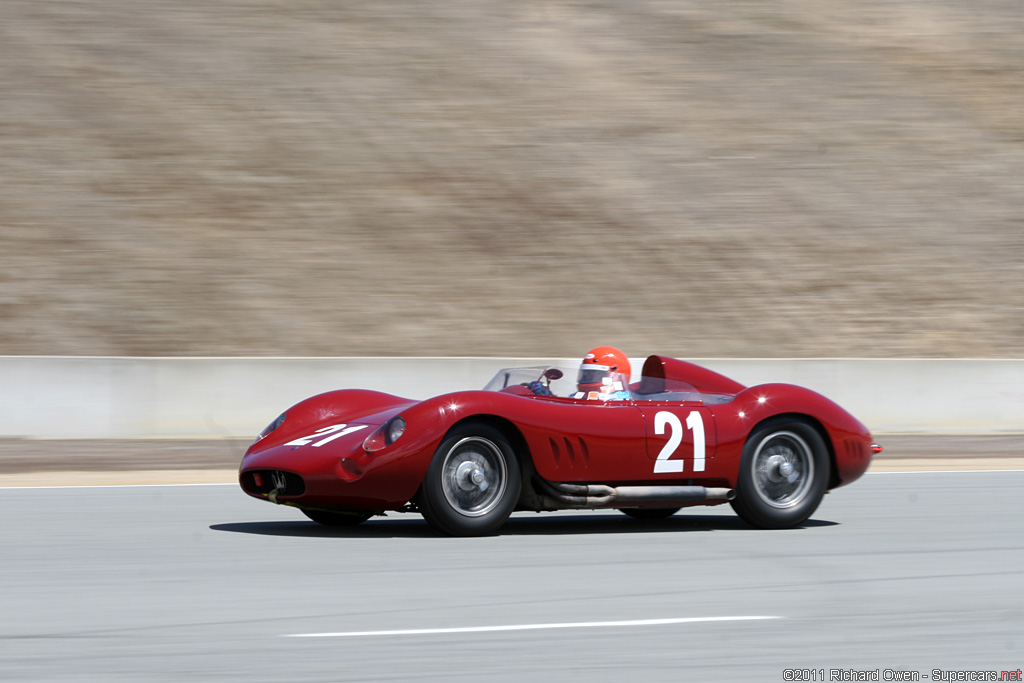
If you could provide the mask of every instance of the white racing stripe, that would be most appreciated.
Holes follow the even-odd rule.
[[[777,616],[725,616],[723,617],[697,617],[652,619],[640,620],[531,624],[446,628],[341,632],[293,634],[285,634],[281,637],[302,638],[350,637],[453,634],[555,629],[646,626],[695,623],[782,619]]]

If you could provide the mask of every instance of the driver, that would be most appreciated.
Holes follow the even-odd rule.
[[[577,379],[577,392],[571,398],[594,400],[626,400],[630,398],[629,385],[631,370],[628,358],[621,350],[608,346],[596,347],[585,355],[581,363]]]

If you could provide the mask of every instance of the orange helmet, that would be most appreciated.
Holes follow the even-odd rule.
[[[583,392],[608,392],[613,382],[618,382],[617,392],[627,388],[631,372],[630,364],[627,355],[618,349],[608,346],[596,347],[585,355],[581,363],[577,380],[578,391]]]

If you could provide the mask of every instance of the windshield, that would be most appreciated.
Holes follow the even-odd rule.
[[[501,369],[483,388],[487,391],[507,391],[515,387],[521,387],[525,390],[526,386],[534,382],[540,382],[548,386],[553,397],[570,398],[577,397],[577,381],[579,369],[558,368],[550,366],[533,366]],[[703,402],[707,404],[729,402],[734,396],[723,394],[702,394],[687,382],[646,377],[641,377],[639,381],[629,385],[630,398],[634,401],[679,402],[686,401]],[[552,370],[560,371],[562,376],[557,379],[546,379],[545,374]]]
[[[570,397],[576,390],[575,377],[577,371],[547,366],[535,366],[531,367],[509,368],[500,370],[484,388],[485,391],[502,391],[510,387],[527,385],[533,382],[540,381],[549,386],[552,395],[559,397]],[[561,377],[557,379],[545,379],[544,374],[552,369],[561,373]]]

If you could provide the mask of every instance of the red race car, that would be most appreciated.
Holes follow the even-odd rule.
[[[873,443],[867,428],[835,403],[809,389],[787,384],[765,384],[749,388],[710,370],[685,361],[654,355],[645,360],[639,382],[610,382],[586,386],[598,365],[581,365],[575,388],[560,369],[540,367],[501,370],[485,388],[414,401],[375,391],[341,389],[314,396],[290,408],[263,431],[244,456],[239,473],[241,488],[251,496],[298,508],[313,521],[328,525],[355,525],[386,511],[420,512],[437,531],[453,535],[480,535],[495,532],[514,510],[544,511],[610,507],[642,520],[667,517],[685,506],[730,503],[739,516],[757,528],[785,528],[801,524],[816,510],[825,492],[859,479],[880,447]]]

